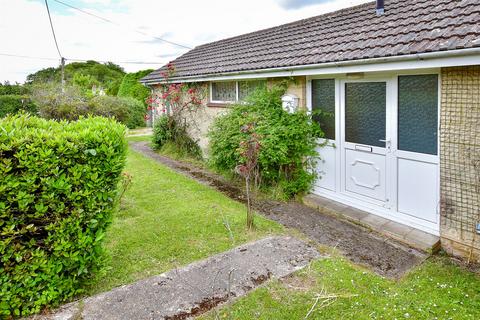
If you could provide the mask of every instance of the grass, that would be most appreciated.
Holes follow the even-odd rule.
[[[88,287],[87,295],[108,290],[114,287],[166,271],[232,248],[246,242],[265,237],[270,234],[278,234],[284,232],[281,226],[260,216],[256,216],[256,230],[246,231],[246,211],[243,205],[206,186],[196,182],[140,154],[130,150],[128,155],[126,171],[133,177],[132,184],[125,194],[121,207],[115,216],[106,238],[106,246],[109,256],[105,270]],[[233,235],[233,240],[224,224],[227,220]]]
[[[386,279],[353,264],[341,257],[334,254],[328,258],[313,262],[309,267],[282,281],[274,281],[216,312],[222,319],[303,319],[314,305],[318,292],[332,299],[320,298],[307,319],[480,319],[480,280],[479,276],[460,268],[445,257],[434,257],[429,259],[398,282]],[[215,319],[212,312],[202,317],[202,319]]]
[[[94,281],[89,288],[88,294],[92,294],[175,268],[229,249],[247,241],[258,239],[268,235],[289,232],[277,224],[257,216],[257,229],[249,233],[245,228],[245,207],[214,190],[176,173],[152,160],[130,150],[126,171],[133,176],[133,182],[125,197],[122,207],[116,215],[106,240],[106,246],[110,255],[105,272]],[[307,268],[283,280],[275,280],[228,305],[200,317],[204,319],[260,319],[304,319],[316,300],[318,292],[333,298],[329,299],[320,298],[307,319],[480,319],[480,277],[454,264],[446,257],[432,257],[399,281],[386,279],[350,262],[331,249],[321,249],[329,255],[324,259],[315,261]],[[225,220],[229,222],[234,237],[233,241],[224,225]],[[150,137],[130,137],[129,141],[149,141]]]

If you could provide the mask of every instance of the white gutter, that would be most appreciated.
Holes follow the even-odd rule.
[[[332,62],[316,64],[274,68],[221,73],[206,75],[193,76],[171,79],[171,81],[182,82],[188,82],[217,80],[223,78],[233,78],[248,75],[256,75],[261,74],[266,77],[284,76],[307,75],[315,74],[316,72],[325,73],[320,71],[328,68],[330,73],[354,72],[360,72],[358,71],[350,70],[346,67],[372,65],[391,64],[405,62],[435,60],[439,60],[437,65],[420,66],[423,68],[442,67],[460,65],[469,65],[480,64],[480,48],[470,48],[457,50],[443,51],[396,56],[347,61]],[[143,85],[149,85],[158,84],[163,82],[156,79],[152,80],[142,81]],[[456,64],[453,60],[449,62],[445,58],[464,58]],[[407,69],[419,68],[419,66],[409,65],[405,65],[401,68],[409,68]],[[473,60],[467,57],[478,55]],[[315,72],[306,72],[309,70],[315,70]],[[401,65],[398,65],[394,68],[397,68]]]

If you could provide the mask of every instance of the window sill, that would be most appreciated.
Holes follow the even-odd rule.
[[[216,108],[227,108],[233,103],[223,102],[209,102],[208,104],[207,102],[207,107]]]

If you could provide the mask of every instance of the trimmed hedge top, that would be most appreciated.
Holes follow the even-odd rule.
[[[118,183],[124,167],[127,147],[125,139],[125,127],[114,120],[100,117],[85,118],[74,122],[46,120],[22,114],[0,119],[0,317],[26,315],[40,311],[44,306],[55,305],[81,292],[81,283],[97,270],[102,259],[101,241],[111,218],[117,196]]]

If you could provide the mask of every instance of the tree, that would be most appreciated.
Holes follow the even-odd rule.
[[[142,70],[135,73],[129,73],[124,76],[119,88],[118,93],[118,97],[131,97],[136,99],[140,101],[147,107],[147,99],[150,95],[150,89],[139,82],[139,80],[147,75],[153,71],[151,68],[146,70]]]
[[[241,128],[241,131],[249,136],[248,139],[240,141],[239,149],[241,163],[236,166],[235,171],[245,179],[246,194],[247,200],[247,227],[250,231],[254,226],[254,216],[251,204],[251,179],[254,178],[256,182],[256,176],[258,176],[258,160],[261,147],[259,137],[255,131],[255,126],[253,123],[249,123]]]
[[[112,63],[101,63],[94,61],[88,61],[86,62],[76,62],[70,63],[65,66],[65,79],[68,84],[73,84],[75,80],[79,80],[82,76],[90,78],[89,81],[83,81],[77,82],[77,85],[84,84],[88,87],[83,87],[83,89],[91,90],[90,86],[92,82],[98,83],[99,86],[103,88],[108,95],[116,96],[125,72],[122,67]],[[27,84],[57,83],[61,82],[61,67],[55,68],[48,68],[40,70],[27,76]]]

